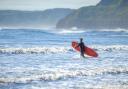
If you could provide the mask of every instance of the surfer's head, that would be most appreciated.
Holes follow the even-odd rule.
[[[83,40],[83,38],[80,38],[80,42],[84,41]]]

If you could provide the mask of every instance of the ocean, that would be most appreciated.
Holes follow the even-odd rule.
[[[67,29],[63,29],[61,30],[53,28],[45,29],[28,29],[14,28],[16,29],[10,28],[1,28],[0,31],[0,89],[128,89],[128,30],[122,29],[113,29],[109,30],[105,29],[101,30],[96,30],[76,29],[71,30]],[[100,55],[96,58],[86,56],[86,58],[81,58],[80,53],[74,50],[71,46],[71,41],[78,41],[78,43],[81,36],[84,40],[85,45],[93,49]]]

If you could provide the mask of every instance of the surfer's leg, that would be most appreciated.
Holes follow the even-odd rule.
[[[81,51],[81,57],[85,58],[84,54],[85,53]]]
[[[83,53],[82,57],[85,58],[84,54]]]

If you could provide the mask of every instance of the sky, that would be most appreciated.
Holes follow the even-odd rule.
[[[0,10],[42,10],[54,8],[67,8],[76,9],[81,7],[84,6],[96,5],[100,0],[0,0]]]

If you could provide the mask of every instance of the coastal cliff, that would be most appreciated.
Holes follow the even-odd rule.
[[[128,0],[102,0],[95,6],[83,7],[68,15],[59,21],[56,26],[58,28],[70,28],[75,27],[79,28],[94,29],[105,29],[122,28],[126,28],[127,30],[128,26],[128,18],[127,20],[128,14]]]

